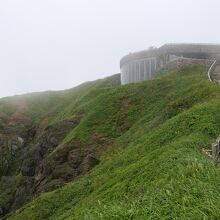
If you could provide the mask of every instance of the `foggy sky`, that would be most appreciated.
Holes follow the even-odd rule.
[[[219,27],[220,19],[220,0],[214,0],[92,0],[0,0],[0,97],[36,91],[66,89],[77,85],[85,81],[93,80],[120,72],[119,65],[120,58],[130,52],[146,49],[150,46],[160,46],[165,43],[183,42],[220,43],[220,31]]]

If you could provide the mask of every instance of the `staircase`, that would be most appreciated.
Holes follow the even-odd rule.
[[[220,134],[219,136],[213,144],[211,149],[202,149],[202,152],[210,158],[217,162],[215,163],[220,163]],[[208,71],[208,77],[211,82],[215,82],[219,84],[220,84],[220,58],[219,60],[215,60],[212,64]]]
[[[216,60],[212,65],[209,70],[209,77],[210,81],[216,82],[220,84],[220,60]]]

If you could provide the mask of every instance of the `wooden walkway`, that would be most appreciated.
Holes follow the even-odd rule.
[[[203,153],[209,157],[210,158],[214,160],[218,163],[220,163],[220,135],[212,145],[210,150],[204,149],[202,149]],[[209,69],[208,73],[208,77],[211,82],[215,82],[219,84],[220,84],[220,60],[214,60],[213,63]]]

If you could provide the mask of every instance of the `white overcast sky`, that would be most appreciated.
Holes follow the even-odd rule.
[[[130,52],[146,49],[150,46],[159,46],[165,43],[182,42],[220,43],[220,0],[214,0],[94,0],[0,0],[0,97],[36,91],[66,89],[77,85],[85,81],[93,80],[120,72],[119,65],[120,58]]]

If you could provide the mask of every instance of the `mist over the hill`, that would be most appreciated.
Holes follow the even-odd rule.
[[[120,58],[131,51],[141,50],[153,45],[158,46],[168,42],[190,42],[219,43],[219,35],[218,22],[220,18],[219,11],[220,2],[216,0],[197,0],[193,1],[189,0],[181,1],[170,0],[166,1],[161,0],[151,1],[139,0],[135,1],[129,0],[117,0],[106,1],[96,0],[92,1],[86,0],[49,0],[45,1],[11,0],[11,1],[0,1],[0,97],[34,91],[63,89],[72,87],[82,82],[99,78],[119,72],[119,62]]]

